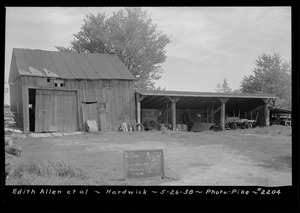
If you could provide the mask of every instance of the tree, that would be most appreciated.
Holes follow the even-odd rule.
[[[164,91],[166,90],[166,87],[162,88],[163,87],[159,86],[154,89]]]
[[[224,78],[222,86],[219,82],[217,85],[216,89],[214,89],[218,92],[225,93],[231,93],[232,91],[232,90],[228,85],[227,80],[228,79]]]
[[[236,89],[231,92],[233,93],[241,93],[243,92],[239,89]]]
[[[136,78],[135,87],[143,89],[156,89],[153,82],[161,78],[161,64],[165,62],[166,58],[166,52],[165,48],[168,43],[170,43],[170,37],[157,29],[157,24],[153,24],[150,15],[145,11],[140,8],[126,8],[120,10],[109,18],[103,13],[98,13],[97,15],[87,14],[80,31],[76,34],[74,34],[74,39],[71,43],[71,47],[56,47],[59,51],[74,52],[103,53],[107,54],[114,53],[118,56]]]
[[[244,76],[242,81],[241,88],[242,92],[247,93],[263,93],[275,95],[278,99],[276,102],[276,107],[283,108],[291,109],[291,62],[288,62],[282,59],[278,53],[274,53],[274,55],[271,55],[263,53],[256,61],[256,66],[253,71],[254,75]]]

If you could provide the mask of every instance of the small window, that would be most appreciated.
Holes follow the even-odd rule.
[[[50,83],[50,78],[47,78],[47,83]]]
[[[100,102],[99,101],[98,106],[99,111],[108,111],[107,104],[106,102]]]
[[[55,79],[54,82],[54,86],[57,87],[65,87],[65,83],[64,80],[59,79]]]

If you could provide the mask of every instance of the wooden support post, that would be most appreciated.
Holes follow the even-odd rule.
[[[268,126],[270,125],[269,112],[268,106],[269,102],[271,99],[265,98],[267,99],[263,99],[264,105],[264,126]]]
[[[169,114],[168,101],[166,104],[166,122],[168,126],[169,122],[168,124],[169,121],[168,120]]]
[[[173,131],[176,130],[176,102],[174,101],[172,101],[172,127]]]
[[[272,107],[275,107],[276,99],[277,98],[274,98],[270,99],[272,100]]]
[[[141,123],[141,102],[144,98],[146,96],[143,96],[139,94],[136,93],[136,97],[137,109],[137,123]]]
[[[213,115],[219,111],[220,109],[221,111],[221,106],[219,107],[211,113]]]
[[[176,104],[179,99],[179,97],[167,97],[171,100],[172,106],[172,128],[174,132],[176,129]]]
[[[141,104],[138,100],[137,105],[137,123],[141,123]]]
[[[29,128],[29,97],[28,99],[29,93],[28,88],[27,77],[26,79],[22,78],[22,96],[22,101],[19,103],[22,103],[23,115],[23,129],[24,133],[29,133],[30,129]]]
[[[223,131],[224,129],[225,131],[225,120],[226,122],[225,113],[225,105],[228,100],[228,98],[219,98],[219,99],[221,103],[221,112],[220,125]]]
[[[214,106],[212,106],[211,111],[211,123],[214,123],[214,112],[213,114],[214,110]]]
[[[259,113],[258,111],[256,117],[255,122],[257,122],[258,117]]]
[[[206,112],[207,116],[206,114],[207,117],[206,122],[209,123],[210,121],[210,111],[209,113],[210,107],[208,105],[207,110],[207,114]]]

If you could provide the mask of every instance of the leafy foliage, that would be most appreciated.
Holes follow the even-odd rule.
[[[217,85],[216,89],[214,89],[218,92],[223,93],[229,93],[233,92],[231,88],[228,86],[227,80],[228,79],[224,78],[222,86],[219,82]]]
[[[89,14],[87,15],[81,28],[81,31],[74,35],[75,39],[71,43],[71,47],[56,47],[59,51],[72,52],[105,53],[105,54],[114,53],[118,56],[136,78],[136,82],[135,86],[142,89],[155,89],[154,81],[161,78],[161,65],[166,59],[166,52],[165,47],[170,41],[170,37],[157,29],[157,24],[153,24],[151,19],[148,13],[140,8],[126,8],[120,10],[109,18],[107,17],[105,13],[98,13],[97,15]]]
[[[274,53],[274,55],[271,55],[263,53],[256,61],[256,66],[253,71],[254,73],[253,75],[245,76],[242,81],[241,88],[242,92],[247,93],[264,93],[276,95],[278,99],[276,102],[276,107],[291,109],[291,63],[283,60],[278,53]]]

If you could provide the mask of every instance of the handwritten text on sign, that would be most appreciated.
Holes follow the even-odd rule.
[[[129,151],[124,151],[123,154],[124,167],[125,175],[125,179],[142,179],[163,178],[164,176],[164,172],[163,151],[161,150],[133,150]]]

